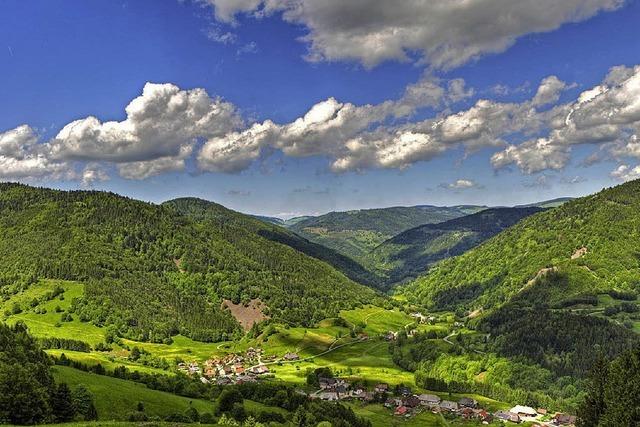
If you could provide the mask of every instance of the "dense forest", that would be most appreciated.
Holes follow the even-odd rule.
[[[366,209],[342,212],[331,212],[321,216],[305,218],[285,224],[296,233],[312,241],[333,249],[357,261],[362,262],[364,257],[379,244],[403,231],[423,224],[440,222],[459,217],[476,212],[484,208],[477,206],[464,206],[442,207],[425,205],[410,207],[394,207],[374,209]]]
[[[297,325],[311,325],[324,318],[334,316],[341,310],[374,301],[377,296],[373,291],[352,281],[327,264],[264,236],[258,230],[247,227],[233,215],[199,220],[180,214],[173,206],[160,206],[133,200],[110,193],[78,191],[69,192],[35,188],[16,184],[0,184],[0,289],[4,294],[17,291],[43,277],[85,282],[85,296],[74,303],[72,316],[102,326],[113,326],[116,334],[138,340],[167,341],[178,332],[201,341],[215,341],[231,337],[239,332],[239,324],[221,305],[224,298],[242,304],[258,297],[264,304],[267,316]]]
[[[382,278],[371,272],[352,259],[332,249],[310,241],[281,226],[274,225],[274,220],[246,215],[233,211],[213,202],[195,198],[181,198],[166,202],[162,205],[170,207],[180,213],[198,221],[208,221],[213,228],[228,227],[232,225],[236,228],[243,229],[272,241],[283,244],[307,255],[330,264],[356,282],[375,287],[380,285]]]
[[[578,299],[584,295],[615,290],[636,292],[639,281],[640,258],[637,243],[640,233],[640,181],[633,181],[592,195],[571,201],[559,207],[528,217],[479,246],[458,257],[443,261],[431,269],[428,274],[406,287],[405,292],[412,301],[433,308],[491,309],[498,306],[533,287],[546,286],[549,299],[543,303],[550,305],[561,305],[566,301]],[[550,286],[534,279],[553,269],[563,276],[562,292],[548,292]]]
[[[611,362],[601,357],[592,368],[587,387],[588,392],[578,411],[577,427],[595,427],[624,426],[635,427],[640,426],[640,346],[625,352]]]
[[[424,274],[428,267],[441,260],[462,254],[524,218],[543,210],[536,207],[525,207],[521,208],[491,208],[476,213],[434,224],[424,224],[405,231],[387,240],[368,253],[364,258],[364,263],[381,271],[386,277],[386,283],[391,284],[403,281]]]
[[[37,342],[27,333],[27,329],[21,322],[11,327],[0,322],[0,424],[31,424],[51,422],[67,422],[79,417],[84,420],[95,420],[97,415],[91,394],[83,386],[72,390],[64,383],[56,383],[50,371],[51,362],[48,357],[40,348]]]

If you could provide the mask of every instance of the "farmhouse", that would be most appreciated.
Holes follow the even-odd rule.
[[[458,405],[456,402],[444,400],[440,403],[440,408],[441,410],[450,411],[457,411],[458,409]]]
[[[537,411],[531,407],[519,405],[514,406],[516,407],[511,408],[510,412],[513,413],[517,414],[521,417],[536,417],[537,415]]]
[[[293,361],[301,359],[297,353],[288,352],[290,353],[286,353],[283,357],[284,360],[289,361]]]
[[[576,417],[574,416],[563,414],[557,414],[554,418],[554,424],[559,425],[571,425],[575,424],[576,420]]]
[[[427,406],[437,406],[441,401],[440,397],[430,394],[422,394],[418,396],[418,400],[419,399],[421,404]]]
[[[334,391],[322,391],[317,395],[321,400],[330,401],[337,401],[339,398],[339,394]]]
[[[387,393],[389,390],[389,385],[385,383],[380,383],[375,386],[374,391],[377,393]]]
[[[473,399],[466,397],[464,397],[459,400],[459,405],[464,407],[471,408],[476,408],[478,405],[477,401]]]
[[[420,404],[420,399],[416,396],[407,396],[402,399],[403,406],[409,407],[410,408],[414,408],[419,406]]]
[[[394,412],[394,415],[399,416],[403,416],[407,414],[408,414],[409,408],[405,406],[398,406]]]

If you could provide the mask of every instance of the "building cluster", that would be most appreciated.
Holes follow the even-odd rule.
[[[319,378],[319,390],[311,394],[311,398],[329,401],[350,400],[357,400],[367,403],[384,401],[384,406],[392,410],[395,416],[408,418],[416,415],[424,411],[428,411],[460,417],[465,420],[475,420],[487,425],[496,420],[517,424],[525,422],[534,422],[533,426],[573,426],[575,422],[575,416],[558,413],[550,414],[544,408],[534,409],[526,406],[518,405],[507,411],[502,411],[493,412],[481,407],[477,401],[468,397],[463,397],[456,401],[444,399],[434,394],[413,394],[409,387],[399,387],[391,389],[388,384],[379,383],[370,391],[359,385],[352,385],[347,380],[340,378]]]
[[[269,374],[271,369],[266,365],[277,361],[278,357],[274,355],[268,356],[264,356],[263,349],[250,347],[245,353],[241,354],[229,353],[222,357],[214,357],[207,360],[201,365],[195,362],[187,363],[182,362],[178,364],[178,370],[190,376],[199,378],[204,383],[214,383],[218,385],[223,385],[240,384],[250,382],[256,382],[261,375]],[[280,360],[289,362],[299,360],[298,354],[289,352],[284,355]]]

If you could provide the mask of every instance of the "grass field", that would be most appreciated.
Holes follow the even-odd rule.
[[[365,332],[369,334],[381,334],[390,331],[397,331],[414,322],[412,318],[406,314],[397,310],[387,310],[383,308],[374,306],[367,307],[353,310],[345,310],[340,313],[341,317],[354,325],[358,325],[363,326]]]
[[[184,413],[191,405],[201,413],[208,412],[214,412],[214,403],[196,399],[190,399],[159,391],[148,389],[145,385],[110,377],[93,374],[67,367],[55,366],[53,372],[56,380],[66,382],[72,387],[83,384],[89,389],[94,396],[99,419],[104,420],[126,420],[129,414],[135,411],[138,402],[144,402],[145,412],[148,416],[156,416],[163,417],[175,413]]]
[[[72,388],[80,384],[85,385],[93,395],[100,420],[126,420],[129,414],[136,410],[138,402],[143,402],[146,414],[150,417],[156,416],[162,418],[173,413],[183,413],[192,406],[200,413],[213,413],[215,409],[215,403],[199,399],[192,399],[160,391],[149,389],[145,385],[125,380],[93,374],[62,366],[55,366],[52,370],[57,381],[67,382]],[[286,415],[287,411],[277,407],[270,407],[254,401],[245,400],[244,405],[248,413],[258,413],[266,410]],[[96,425],[94,422],[89,425]]]
[[[101,364],[107,371],[112,371],[119,366],[125,366],[131,371],[136,371],[146,373],[151,373],[168,375],[172,372],[131,362],[124,358],[119,358],[115,359],[108,354],[110,353],[93,352],[89,353],[57,349],[47,349],[47,353],[58,358],[59,358],[63,352],[67,358],[84,364],[90,366]]]
[[[61,317],[68,309],[74,298],[82,297],[84,290],[84,285],[80,283],[56,280],[41,280],[24,291],[12,296],[6,301],[0,302],[0,314],[6,322],[11,324],[21,320],[26,324],[33,335],[39,337],[54,337],[70,339],[79,339],[93,345],[104,341],[105,333],[103,329],[89,323],[84,323],[75,318],[70,322],[61,322]],[[64,291],[61,295],[51,300],[41,302],[35,307],[31,307],[31,302],[35,299],[42,301],[47,293],[52,291],[57,286],[63,287]],[[5,311],[10,310],[17,303],[22,309],[22,313],[6,316]],[[46,310],[46,314],[39,314],[35,312],[36,308]],[[63,312],[55,312],[57,307]]]

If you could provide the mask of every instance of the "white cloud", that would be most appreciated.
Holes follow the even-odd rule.
[[[555,76],[552,75],[544,79],[540,85],[535,96],[532,101],[534,105],[541,106],[557,102],[560,96],[560,94],[566,87],[566,83],[562,81]]]
[[[611,177],[617,180],[625,182],[628,181],[638,179],[640,178],[640,166],[636,166],[632,168],[625,164],[621,164],[614,170],[610,174]]]
[[[165,173],[182,171],[185,169],[186,159],[191,156],[193,149],[192,145],[185,145],[180,148],[180,152],[175,156],[169,156],[161,157],[151,160],[134,162],[119,164],[118,169],[120,176],[126,179],[136,180],[140,180]]]
[[[483,188],[474,181],[470,179],[459,179],[451,183],[444,183],[439,186],[442,188],[457,190],[463,190],[475,188]]]
[[[334,170],[347,170],[362,166],[398,167],[411,163],[410,157],[423,158],[425,155],[413,155],[407,151],[430,151],[441,152],[440,148],[430,146],[428,138],[414,137],[412,131],[389,133],[367,133],[373,127],[380,127],[386,120],[408,117],[420,108],[450,105],[471,96],[473,91],[466,88],[463,79],[449,81],[444,89],[442,82],[427,75],[418,82],[407,87],[402,97],[394,101],[386,101],[379,104],[358,106],[331,98],[313,105],[306,114],[287,124],[279,125],[269,120],[254,124],[243,131],[230,133],[224,136],[209,139],[200,152],[198,158],[200,168],[207,171],[234,173],[245,169],[258,158],[263,148],[279,149],[288,156],[303,157],[319,155],[330,156],[336,160],[332,166]],[[373,145],[379,145],[380,155],[377,160],[365,153],[360,156],[357,152],[359,147]],[[375,141],[379,135],[384,141]],[[361,157],[356,159],[351,156]]]
[[[622,67],[613,67],[601,84],[582,92],[574,102],[557,106],[549,111],[541,118],[549,130],[546,136],[517,145],[510,145],[503,151],[492,156],[492,163],[497,169],[514,163],[526,173],[532,173],[547,169],[562,169],[569,159],[570,147],[577,144],[597,144],[608,149],[611,154],[617,157],[640,157],[640,145],[637,140],[640,129],[640,65],[632,68]],[[543,89],[544,81],[534,99],[558,99],[547,95],[554,92]],[[561,84],[554,83],[555,88],[561,88]]]
[[[53,178],[69,178],[73,176],[73,172],[66,163],[62,162],[51,161],[38,143],[38,135],[32,128],[26,125],[21,125],[19,127],[0,133],[0,179],[26,179],[30,178],[34,179]]]
[[[64,160],[108,161],[117,163],[147,161],[179,155],[185,145],[193,144],[196,138],[208,138],[224,135],[242,123],[233,105],[218,98],[211,98],[204,89],[182,90],[172,84],[157,84],[147,83],[144,87],[142,95],[132,100],[126,108],[127,118],[120,122],[115,121],[101,122],[97,117],[89,117],[72,122],[65,126],[49,144],[52,157]]]
[[[483,55],[502,52],[515,43],[517,38],[525,34],[553,31],[565,23],[583,21],[603,11],[615,10],[624,4],[624,0],[528,0],[516,1],[494,0],[303,0],[205,0],[214,7],[217,19],[224,22],[235,23],[234,16],[240,13],[259,15],[281,13],[284,21],[305,27],[309,33],[302,39],[309,44],[308,59],[312,61],[358,61],[370,68],[386,60],[407,61],[413,52],[418,52],[424,61],[437,68],[453,68]]]
[[[494,154],[491,158],[491,163],[494,168],[498,169],[514,163],[524,172],[529,174],[548,169],[554,169],[556,170],[564,168],[569,159],[569,148],[565,146],[551,144],[549,140],[540,137],[539,139],[527,141],[519,145],[510,145],[503,151]]]

